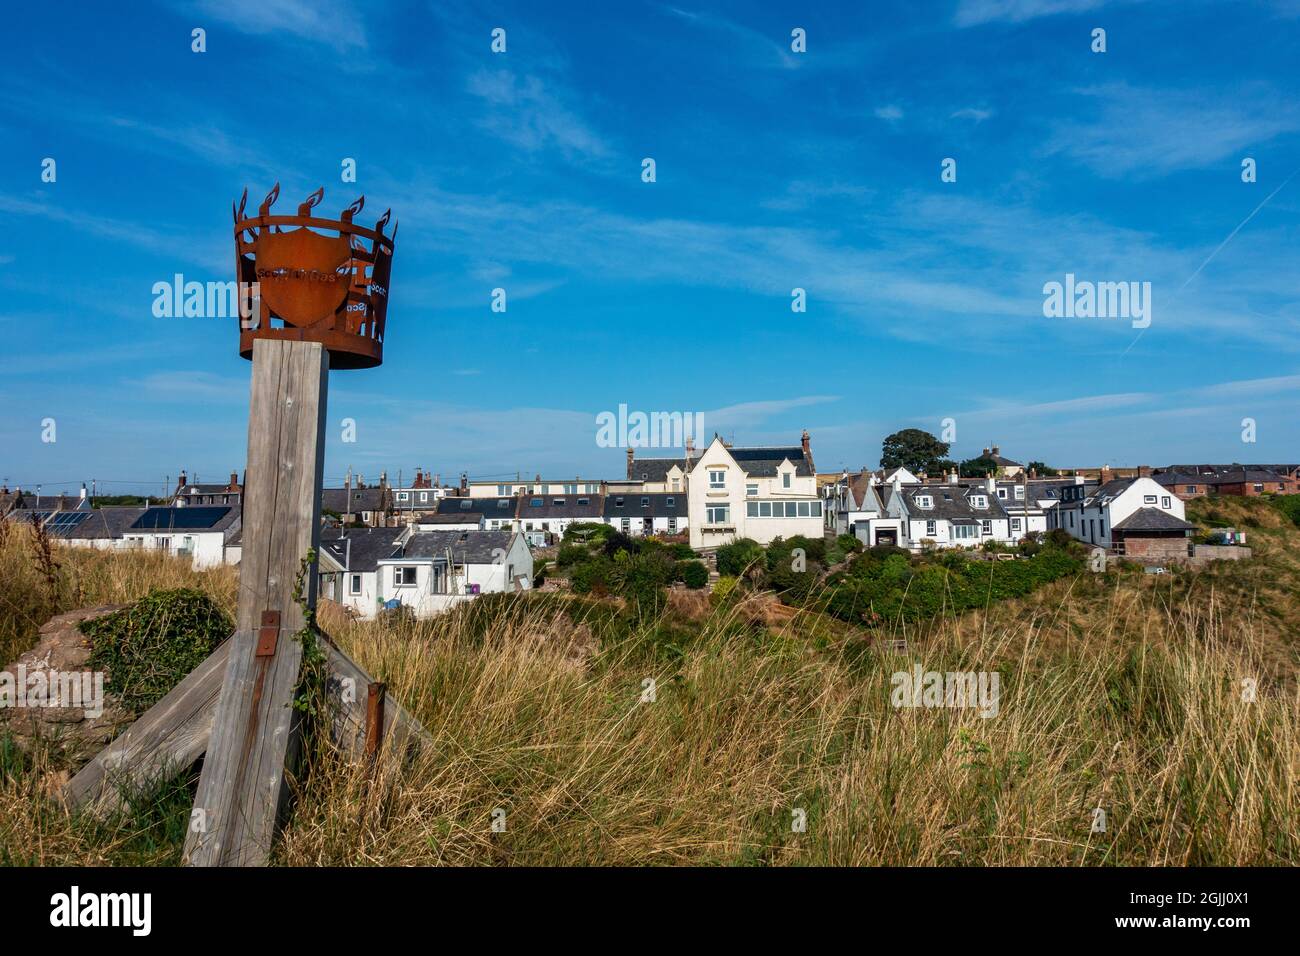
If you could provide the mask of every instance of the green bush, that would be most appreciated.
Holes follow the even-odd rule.
[[[574,565],[570,573],[571,588],[575,592],[581,594],[591,593],[599,595],[607,594],[610,588],[611,566],[608,560],[601,558],[594,558]]]
[[[724,602],[736,592],[739,585],[739,578],[723,574],[714,585],[711,595],[712,601],[716,604]]]
[[[721,575],[740,576],[753,564],[765,560],[764,548],[755,541],[742,538],[721,547],[717,551],[717,569]]]
[[[709,573],[704,563],[698,560],[679,561],[677,565],[678,573],[678,579],[684,582],[688,588],[697,589],[705,587],[708,581]]]
[[[556,562],[558,567],[568,567],[588,559],[589,555],[588,549],[578,544],[562,544],[557,555]]]
[[[124,707],[136,714],[142,713],[163,697],[232,634],[235,623],[205,594],[195,589],[154,590],[131,606],[99,618],[82,622],[78,627],[91,641],[90,668],[106,673],[106,689],[118,696]]]
[[[855,535],[845,534],[840,534],[835,540],[835,546],[841,551],[847,553],[857,553],[863,551],[865,547],[864,542]]]
[[[1300,495],[1274,495],[1271,499],[1271,504],[1298,526],[1300,526]]]
[[[676,543],[671,546],[674,557],[678,559],[685,560],[693,559],[698,557],[697,553],[687,543]]]
[[[984,606],[989,602],[1027,595],[1042,585],[1082,570],[1082,562],[1068,551],[1047,546],[1026,561],[974,561],[952,550],[913,562],[899,553],[880,558],[868,551],[852,560],[848,568],[829,578],[826,612],[840,619],[869,626],[896,620],[918,621],[946,613],[956,613]]]

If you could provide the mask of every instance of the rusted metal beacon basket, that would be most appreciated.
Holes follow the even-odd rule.
[[[237,206],[233,206],[237,277],[244,289],[258,289],[248,316],[240,318],[240,355],[251,360],[255,338],[319,342],[328,350],[333,369],[369,368],[381,365],[391,266],[396,230],[387,237],[383,231],[392,213],[388,209],[372,229],[353,224],[353,217],[364,208],[364,195],[349,206],[337,220],[314,217],[311,212],[324,196],[323,186],[300,205],[296,216],[279,216],[269,213],[281,191],[278,182],[262,203],[256,216],[245,217],[246,188]]]

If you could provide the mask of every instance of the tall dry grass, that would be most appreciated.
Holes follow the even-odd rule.
[[[131,603],[154,589],[187,587],[206,592],[233,616],[238,590],[238,569],[233,567],[222,567],[196,572],[189,562],[149,550],[114,551],[66,547],[51,541],[51,556],[55,565],[51,578],[43,572],[40,559],[41,541],[30,525],[0,522],[0,668],[11,662],[34,644],[40,626],[55,614],[92,605]]]
[[[749,602],[674,601],[659,619],[637,622],[611,604],[542,594],[482,598],[450,615],[424,622],[357,622],[323,608],[321,625],[422,721],[431,742],[405,765],[389,755],[373,770],[317,741],[275,860],[290,865],[902,864],[907,865],[1291,865],[1300,861],[1300,807],[1295,784],[1300,758],[1295,677],[1278,668],[1271,613],[1222,598],[1223,586],[1118,575],[1059,582],[1032,597],[947,621],[891,632],[909,646],[897,653],[869,636],[802,611],[767,619]],[[144,795],[122,816],[103,822],[68,814],[42,795],[41,768],[0,756],[0,860],[25,863],[176,862],[188,808],[183,785]],[[895,709],[890,676],[918,663],[926,670],[998,671],[1002,686],[997,717],[956,709]],[[68,557],[97,578],[96,595],[127,595],[150,578],[141,555]],[[232,603],[235,585],[218,575],[201,579]],[[1255,700],[1242,699],[1244,678],[1257,680]],[[654,702],[642,701],[647,678],[656,681]],[[504,833],[492,830],[495,810],[504,810]],[[1105,811],[1105,829],[1094,831],[1095,808]],[[157,568],[166,581],[189,571]],[[807,829],[795,831],[796,810],[804,813]]]

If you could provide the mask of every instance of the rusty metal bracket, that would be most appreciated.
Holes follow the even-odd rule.
[[[256,658],[273,657],[276,651],[280,626],[280,612],[273,610],[264,610],[261,616],[261,625],[259,629],[255,653]]]

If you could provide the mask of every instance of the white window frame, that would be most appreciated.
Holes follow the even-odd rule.
[[[709,488],[715,490],[725,489],[726,485],[726,469],[708,469]]]
[[[360,595],[363,590],[362,575],[359,573],[351,573],[349,576],[349,595]]]
[[[418,582],[418,570],[416,566],[406,565],[394,566],[393,573],[393,581],[394,587],[414,587]],[[412,580],[405,580],[408,571]]]

